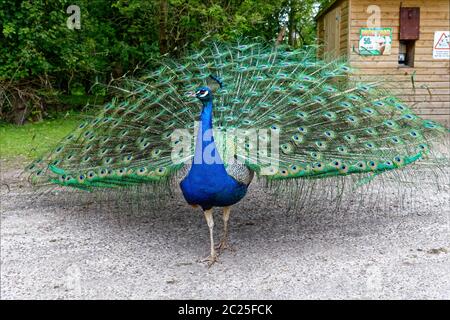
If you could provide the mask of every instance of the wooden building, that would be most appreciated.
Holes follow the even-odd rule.
[[[437,120],[450,125],[450,63],[449,59],[450,29],[450,0],[334,0],[316,16],[318,39],[320,46],[319,55],[327,57],[346,56],[350,65],[356,68],[356,79],[366,81],[383,80],[385,86],[390,88],[413,107],[417,113],[426,118]]]

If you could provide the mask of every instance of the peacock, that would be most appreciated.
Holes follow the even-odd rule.
[[[28,166],[31,181],[36,184],[52,184],[89,191],[120,188],[125,192],[139,192],[134,186],[151,185],[154,196],[180,187],[188,205],[201,208],[209,228],[210,252],[205,261],[211,266],[225,249],[231,249],[228,238],[228,223],[232,206],[243,199],[255,175],[271,188],[282,187],[288,197],[297,198],[299,181],[305,186],[321,179],[337,180],[350,175],[359,183],[368,183],[376,177],[382,177],[390,172],[400,172],[402,168],[422,159],[430,158],[430,147],[447,136],[448,130],[442,125],[415,115],[406,104],[381,86],[379,82],[359,83],[352,80],[353,69],[342,59],[317,59],[315,47],[296,49],[287,46],[248,42],[225,43],[209,42],[201,49],[177,59],[162,57],[155,68],[138,76],[126,77],[111,85],[116,93],[111,101],[105,104],[94,117],[88,118],[66,137],[50,152]],[[224,230],[219,245],[215,247],[213,207],[223,207]]]

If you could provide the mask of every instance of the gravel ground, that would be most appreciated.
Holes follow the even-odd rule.
[[[207,254],[209,246],[208,230],[201,212],[186,205],[179,194],[160,208],[152,208],[135,202],[100,200],[96,197],[56,191],[36,196],[18,176],[18,169],[9,168],[2,171],[1,209],[1,299],[368,299],[450,299],[450,198],[448,188],[438,189],[421,186],[404,199],[399,199],[395,191],[383,186],[381,190],[392,197],[381,200],[370,196],[364,205],[357,205],[356,192],[343,202],[339,212],[328,201],[319,201],[315,209],[287,212],[282,200],[265,192],[258,183],[253,183],[246,198],[232,209],[231,221],[231,241],[237,251],[224,253],[217,264],[209,269],[197,260]],[[216,240],[219,236],[222,225],[218,209],[216,215]]]

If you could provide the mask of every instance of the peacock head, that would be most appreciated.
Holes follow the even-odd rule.
[[[198,89],[195,93],[195,96],[203,103],[205,103],[212,100],[213,98],[211,89],[208,87],[204,86],[199,88]]]

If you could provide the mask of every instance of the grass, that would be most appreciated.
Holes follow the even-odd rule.
[[[35,123],[26,124],[22,126],[18,126],[10,124],[0,124],[0,156],[3,161],[13,161],[18,158],[25,160],[30,160],[38,157],[53,147],[65,136],[76,127],[77,124],[80,123],[80,114],[69,113],[64,116],[59,116],[58,118]]]

